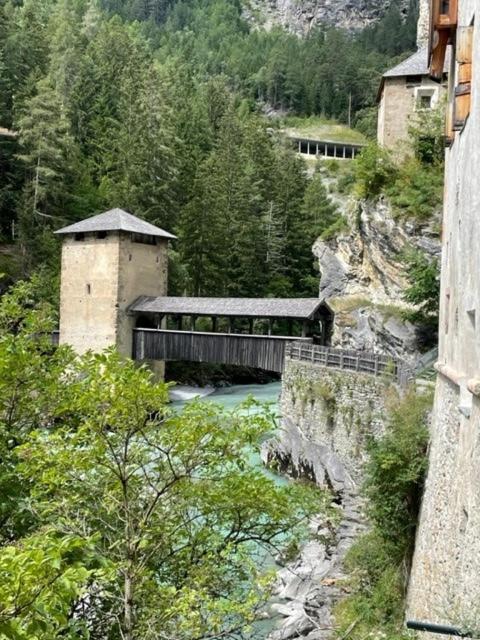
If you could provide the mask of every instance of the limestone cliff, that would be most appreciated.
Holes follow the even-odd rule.
[[[340,27],[350,30],[358,30],[380,19],[390,4],[390,0],[244,0],[244,16],[253,24],[261,26],[266,29],[270,29],[275,26],[282,26],[299,35],[305,35],[316,25],[323,24]],[[408,0],[400,0],[400,8],[406,12],[408,7]]]
[[[341,202],[342,211],[348,222],[348,229],[329,241],[317,240],[313,250],[318,259],[321,277],[320,284],[320,296],[327,299],[335,312],[335,324],[332,346],[338,347],[379,351],[412,361],[417,358],[419,346],[416,328],[402,316],[408,307],[402,298],[406,285],[401,255],[407,249],[417,249],[435,257],[440,253],[439,232],[439,213],[427,223],[421,224],[412,221],[396,219],[388,202],[382,199],[374,204],[351,199]]]

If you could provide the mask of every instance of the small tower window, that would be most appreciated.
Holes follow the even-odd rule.
[[[139,233],[132,233],[131,236],[132,242],[143,244],[152,245],[156,245],[156,237],[152,235],[148,235]]]
[[[91,284],[87,283],[86,288],[87,295],[90,295],[91,293]]]
[[[104,239],[106,238],[108,234],[107,231],[98,231],[96,235],[97,239]]]
[[[74,240],[77,241],[84,241],[85,239],[85,234],[83,233],[75,233],[74,236]]]

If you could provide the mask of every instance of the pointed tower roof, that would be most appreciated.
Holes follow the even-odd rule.
[[[101,231],[123,231],[171,239],[175,239],[176,236],[129,213],[119,208],[115,208],[101,214],[86,219],[55,231],[56,234],[66,234],[87,233]]]

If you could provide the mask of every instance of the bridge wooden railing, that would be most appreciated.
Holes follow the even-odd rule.
[[[258,368],[281,373],[284,365],[286,346],[293,341],[298,341],[302,344],[309,344],[311,340],[292,337],[225,333],[213,333],[175,330],[135,329],[133,333],[133,358],[139,360],[171,360],[201,362],[232,364]]]
[[[293,360],[307,361],[322,366],[363,373],[376,376],[386,376],[396,380],[402,386],[406,386],[414,379],[414,372],[407,364],[400,360],[389,356],[362,351],[344,350],[317,345],[294,342],[286,346],[285,356]]]

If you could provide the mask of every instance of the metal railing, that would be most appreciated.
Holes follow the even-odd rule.
[[[388,377],[395,380],[402,386],[407,386],[414,378],[414,372],[407,364],[400,360],[389,356],[369,352],[338,349],[317,345],[294,342],[287,345],[285,353],[286,357],[295,360],[313,363],[322,366],[372,375]]]

